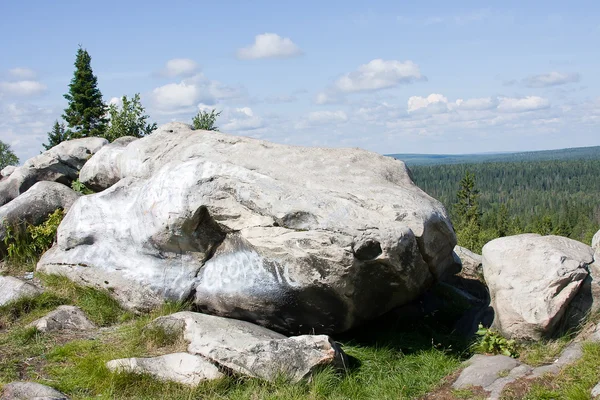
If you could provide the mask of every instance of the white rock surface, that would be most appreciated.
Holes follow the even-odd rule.
[[[588,265],[593,262],[593,250],[585,244],[559,236],[542,236],[535,234],[525,234],[496,239],[486,244],[483,249],[483,266],[484,276],[489,288],[495,315],[494,325],[504,336],[519,339],[538,339],[552,334],[564,315],[571,301],[577,294],[583,282],[588,276]]]
[[[79,194],[68,187],[59,183],[55,182],[42,181],[35,184],[26,192],[8,203],[0,207],[0,252],[5,249],[4,239],[6,234],[6,224],[16,224],[25,222],[36,225],[42,222],[52,213],[57,209],[60,208],[67,212],[70,207],[80,196]]]
[[[183,300],[195,293],[194,302],[204,312],[252,321],[287,333],[343,331],[414,299],[453,264],[454,233],[443,206],[413,184],[403,162],[362,150],[294,147],[213,132],[191,130],[188,125],[173,122],[158,129],[155,133],[128,144],[120,155],[120,162],[103,170],[99,162],[95,174],[119,175],[122,180],[100,193],[83,197],[74,205],[58,230],[58,245],[46,253],[38,265],[40,272],[63,274],[81,283],[111,290],[124,307],[147,310],[166,299]]]
[[[127,145],[139,138],[132,137],[121,137],[100,149],[83,167],[80,172],[79,180],[89,188],[97,192],[104,190],[116,183],[121,179],[120,172],[121,158],[126,149]]]
[[[482,273],[482,256],[475,253],[463,247],[456,245],[454,251],[461,261],[462,267],[462,272],[466,275],[470,276],[474,276]]]
[[[9,165],[5,167],[0,171],[0,177],[4,178],[10,176],[17,168],[18,167],[11,165]]]
[[[28,283],[16,278],[9,276],[0,276],[0,306],[25,297],[31,297],[42,293],[42,290]]]
[[[247,322],[191,312],[180,312],[156,319],[151,326],[161,326],[166,330],[183,329],[183,337],[189,343],[188,348],[189,353],[203,356],[219,366],[238,374],[270,380],[274,379],[279,375],[284,375],[294,382],[307,378],[316,370],[328,365],[343,369],[347,364],[346,356],[336,343],[326,335],[304,335],[287,338],[280,334]]]
[[[65,395],[57,390],[45,385],[33,382],[13,382],[3,386],[2,393],[0,400],[68,400],[69,398]]]
[[[595,251],[596,253],[600,254],[600,230],[593,236],[592,243],[592,247]]]
[[[0,180],[0,207],[24,193],[38,181],[53,181],[69,185],[71,181],[77,179],[79,171],[87,160],[102,147],[108,143],[107,139],[92,137],[63,142],[47,151],[26,161],[23,166],[16,169],[7,178]]]
[[[600,398],[600,382],[592,389],[591,394],[592,399],[595,399]]]
[[[45,316],[28,325],[36,327],[39,332],[47,332],[63,330],[82,331],[90,330],[96,327],[87,317],[85,313],[79,308],[75,306],[63,305]]]
[[[225,377],[214,364],[200,356],[194,355],[187,353],[174,353],[161,356],[148,358],[131,358],[114,360],[107,362],[107,368],[112,371],[118,371],[149,374],[161,380],[172,381],[186,385],[195,386],[204,381],[217,379]]]

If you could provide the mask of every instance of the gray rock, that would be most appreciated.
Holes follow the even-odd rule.
[[[184,353],[175,353],[156,357],[148,358],[131,358],[108,361],[106,365],[109,370],[117,372],[118,371],[149,374],[161,380],[172,381],[186,385],[195,386],[204,381],[218,379],[224,376],[214,364],[200,356]]]
[[[592,242],[591,244],[596,253],[600,253],[600,229],[593,237]]]
[[[9,165],[5,167],[0,171],[0,179],[3,178],[5,178],[11,175],[17,168],[18,167],[11,165]]]
[[[593,261],[593,250],[588,246],[573,240],[557,236],[542,236],[535,234],[524,234],[496,239],[486,244],[483,249],[483,268],[485,280],[489,288],[495,315],[494,325],[504,336],[519,339],[531,339],[536,340],[554,333],[570,303],[577,294],[583,282],[588,276],[588,267]]]
[[[63,330],[73,330],[82,331],[94,329],[95,325],[89,320],[84,312],[79,307],[67,305],[62,305],[45,316],[28,325],[36,327],[39,332],[47,332]]]
[[[475,278],[479,277],[483,274],[482,265],[482,256],[475,253],[463,247],[459,246],[455,246],[454,251],[459,258],[461,262],[462,266],[462,273],[467,276]]]
[[[573,363],[578,360],[583,356],[582,346],[581,343],[572,343],[564,349],[559,358],[555,360],[552,364],[546,365],[541,366],[533,369],[531,376],[534,378],[543,376],[547,374],[557,374],[566,366]]]
[[[591,394],[591,396],[594,400],[595,399],[600,397],[600,382],[592,389]]]
[[[63,142],[49,150],[26,161],[23,166],[16,169],[7,178],[0,180],[0,207],[24,193],[38,181],[53,181],[68,185],[78,177],[79,171],[87,160],[104,145],[108,144],[107,139],[91,137]]]
[[[0,399],[1,400],[33,400],[37,399],[58,400],[68,400],[69,398],[64,394],[48,386],[33,382],[14,382],[4,385]]]
[[[32,297],[42,293],[42,290],[36,287],[31,284],[10,276],[0,276],[0,306],[26,297]]]
[[[463,370],[452,386],[455,389],[460,389],[472,386],[481,387],[485,389],[489,387],[500,378],[508,376],[513,369],[521,365],[516,359],[502,355],[496,355],[492,356],[477,354],[467,361],[468,366]]]
[[[78,179],[89,188],[97,192],[104,190],[116,183],[121,179],[120,170],[121,157],[130,143],[139,139],[137,138],[128,136],[119,138],[113,142],[99,150],[82,168]]]
[[[8,203],[0,207],[0,253],[5,250],[5,245],[4,240],[6,233],[6,224],[14,225],[26,222],[35,225],[39,224],[58,208],[68,211],[72,204],[78,199],[80,195],[68,187],[59,183],[44,181],[35,184],[26,192]]]
[[[414,185],[403,162],[362,150],[294,147],[213,132],[191,130],[187,124],[171,123],[128,145],[111,174],[122,179],[101,193],[83,197],[73,206],[58,230],[58,245],[46,253],[37,266],[41,272],[63,274],[80,283],[109,289],[126,308],[144,310],[161,303],[164,299],[183,300],[192,298],[202,312],[247,320],[285,332],[341,332],[414,299],[453,265],[454,232],[443,206]]]
[[[180,312],[164,317],[158,318],[151,326],[161,326],[167,330],[183,328],[183,337],[189,343],[187,352],[203,356],[220,367],[238,374],[270,380],[282,374],[294,382],[304,379],[320,368],[329,365],[342,369],[347,365],[347,359],[341,348],[326,335],[305,335],[286,338],[280,334],[247,322],[191,312]]]

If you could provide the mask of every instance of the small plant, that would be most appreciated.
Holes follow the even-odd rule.
[[[72,189],[77,192],[83,195],[87,195],[94,194],[94,192],[77,179],[77,180],[72,181],[71,186]]]
[[[518,347],[519,347],[515,340],[505,338],[495,331],[485,327],[481,324],[479,324],[479,328],[477,334],[480,338],[474,345],[474,349],[476,352],[490,354],[502,354],[511,357],[516,358],[519,356]]]
[[[214,108],[210,113],[207,111],[200,110],[197,115],[193,117],[192,122],[192,126],[194,130],[218,131],[218,127],[214,125],[218,116],[219,118],[221,111],[217,112]]]
[[[42,254],[51,247],[55,239],[58,227],[64,216],[63,209],[56,209],[43,223],[36,225],[19,223],[6,225],[6,233],[4,241],[7,251],[7,261],[12,264],[24,264],[35,263]]]

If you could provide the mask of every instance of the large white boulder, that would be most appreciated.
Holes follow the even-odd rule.
[[[340,347],[327,335],[305,335],[288,337],[249,322],[190,312],[180,312],[156,319],[150,326],[161,327],[168,332],[183,332],[183,337],[188,343],[188,353],[201,356],[210,361],[220,368],[236,374],[269,380],[273,380],[280,376],[284,376],[294,382],[307,378],[316,371],[326,366],[343,369],[347,366],[346,356]]]
[[[97,192],[101,191],[113,185],[121,179],[120,172],[120,166],[122,154],[124,153],[128,144],[139,138],[126,136],[117,139],[113,142],[100,149],[83,167],[80,172],[79,180],[89,188]]]
[[[483,269],[485,280],[488,285],[495,314],[494,326],[506,336],[511,338],[536,340],[553,334],[568,308],[589,275],[588,269],[594,260],[592,247],[571,239],[558,236],[542,236],[535,234],[524,234],[492,240],[483,247]]]
[[[83,284],[109,289],[124,306],[133,309],[148,309],[167,299],[191,299],[204,312],[248,320],[288,333],[343,331],[414,299],[452,267],[455,237],[444,207],[413,184],[403,162],[359,149],[334,149],[287,146],[213,132],[191,130],[188,125],[173,122],[158,129],[154,134],[130,143],[120,155],[118,165],[120,181],[102,192],[78,199],[58,230],[58,245],[46,253],[37,266],[41,272],[63,274]],[[115,175],[114,164],[105,168]]]
[[[80,170],[88,159],[102,147],[109,143],[106,139],[95,137],[90,137],[63,142],[39,155],[28,160],[21,166],[12,171],[10,175],[0,181],[0,206],[5,204],[24,193],[38,181],[54,181],[68,185],[77,178]]]

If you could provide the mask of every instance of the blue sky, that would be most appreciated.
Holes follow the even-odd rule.
[[[88,50],[106,102],[139,93],[149,116],[159,124],[174,120],[189,122],[199,108],[223,110],[217,125],[225,132],[298,145],[359,147],[383,153],[463,153],[544,149],[600,145],[600,52],[600,5],[596,2],[513,2],[471,2],[329,1],[325,2],[239,1],[172,1],[167,2],[131,1],[116,2],[42,1],[0,2],[0,49],[0,140],[10,144],[22,161],[40,152],[54,121],[61,118],[78,44]]]

